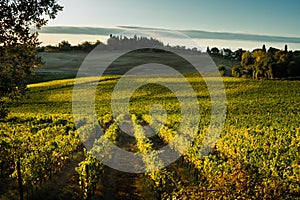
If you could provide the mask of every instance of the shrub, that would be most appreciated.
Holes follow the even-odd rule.
[[[225,75],[225,69],[226,71],[225,65],[222,64],[218,66],[218,69],[222,77],[223,76]]]
[[[9,111],[6,104],[4,102],[0,102],[0,119],[3,119],[7,117],[9,112]]]
[[[242,76],[241,69],[240,71],[240,66],[233,66],[232,69],[232,75],[233,77],[237,77],[237,78]]]

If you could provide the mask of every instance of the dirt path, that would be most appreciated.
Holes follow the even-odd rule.
[[[143,179],[145,178],[143,174],[137,174],[122,172],[111,168],[106,166],[104,170],[105,170],[103,177],[102,185],[103,191],[103,200],[134,200],[149,199],[151,195],[147,194],[149,191],[148,185],[143,184]],[[130,136],[125,133],[120,133],[118,141],[118,146],[126,151],[137,152],[137,148],[135,144],[136,142],[135,138]],[[158,136],[153,136],[155,137],[151,137],[155,149],[158,149],[165,145],[163,143]],[[146,194],[147,198],[144,197]],[[145,127],[148,128],[150,127]]]
[[[26,188],[23,189],[25,190],[24,199],[41,200],[39,199],[48,200],[63,200],[67,199],[74,200],[81,199],[80,189],[78,182],[78,177],[75,169],[80,161],[81,162],[84,158],[82,152],[77,152],[79,153],[75,153],[71,162],[66,164],[65,165],[60,172],[53,176],[53,178],[42,184],[41,188],[37,190],[33,189],[33,191],[30,189],[28,190],[29,196],[28,196]],[[5,183],[4,185],[0,184],[0,199],[7,200],[15,199],[19,199],[19,192],[17,182],[14,180],[8,180],[4,181],[0,180]]]
[[[139,192],[136,186],[136,181],[140,176],[141,175],[122,172],[119,171],[108,167],[105,167],[105,171],[106,171],[103,177],[103,190],[104,188],[103,195],[104,193],[103,198],[105,200],[132,200],[143,199],[139,193]]]
[[[80,198],[80,191],[78,181],[78,176],[75,170],[75,169],[78,165],[78,163],[82,161],[84,158],[82,152],[77,152],[74,156],[73,160],[69,163],[65,165],[61,171],[45,184],[43,184],[42,188],[38,191],[34,193],[34,199],[52,200],[55,199],[59,200],[66,199],[74,200]]]
[[[107,166],[105,166],[103,178],[102,182],[103,194],[103,199],[106,200],[132,200],[143,199],[137,187],[137,180],[143,175],[139,174],[135,174],[123,172],[113,169]],[[134,151],[134,146],[135,140],[134,138],[127,135],[128,134],[122,133],[124,134],[120,134],[119,139],[118,146],[128,151]]]

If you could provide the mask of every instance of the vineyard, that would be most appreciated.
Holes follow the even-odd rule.
[[[130,109],[133,137],[129,136],[120,129],[110,110],[112,92],[119,78],[118,76],[103,76],[98,85],[95,97],[97,118],[104,135],[93,139],[96,148],[85,149],[79,134],[82,130],[86,132],[95,132],[95,126],[86,122],[76,130],[72,113],[72,92],[74,83],[73,79],[62,80],[33,84],[29,86],[28,98],[18,102],[13,102],[12,111],[7,119],[0,121],[0,199],[47,199],[47,185],[54,179],[63,179],[67,177],[59,177],[74,161],[76,165],[72,171],[74,181],[65,182],[75,190],[66,194],[75,196],[60,196],[55,199],[188,199],[300,199],[300,129],[299,125],[300,111],[300,81],[258,81],[223,77],[226,90],[227,102],[226,121],[220,138],[214,148],[208,156],[201,158],[199,156],[203,139],[208,129],[210,121],[211,105],[209,93],[204,80],[195,74],[185,74],[186,78],[191,84],[199,100],[200,120],[197,134],[191,146],[176,162],[160,170],[155,169],[163,163],[152,150],[158,150],[172,141],[178,132],[180,121],[180,103],[171,90],[157,84],[148,84],[136,90],[130,100]],[[91,153],[103,156],[111,153],[111,149],[106,148],[109,141],[127,151],[142,155],[142,160],[147,172],[140,174],[132,174],[124,172],[116,172],[93,157]],[[149,116],[151,105],[161,104],[166,110],[166,121],[161,127],[157,127],[158,133],[151,137],[147,137],[147,127],[159,119],[154,119]],[[168,82],[176,83],[176,79],[160,78]],[[117,185],[113,185],[111,178],[116,178]],[[177,148],[181,145],[176,143]]]

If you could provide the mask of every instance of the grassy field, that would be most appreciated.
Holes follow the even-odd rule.
[[[35,70],[37,74],[31,82],[32,83],[42,82],[52,80],[58,80],[71,78],[75,78],[78,70],[84,60],[89,53],[78,51],[76,52],[45,52],[39,53],[44,63],[43,67]],[[212,55],[212,58],[216,66],[225,65],[226,69],[226,75],[230,75],[231,71],[230,70],[232,66],[239,64],[239,61],[232,60],[228,59],[224,59],[221,57]],[[119,67],[123,64],[119,62],[116,68],[112,68],[106,73],[111,74],[121,73],[120,72],[122,68]],[[142,61],[143,57],[139,58],[139,55],[135,55],[134,59]],[[188,67],[183,71],[188,72],[192,71]],[[126,65],[126,60],[124,61]],[[174,61],[175,63],[178,61]]]

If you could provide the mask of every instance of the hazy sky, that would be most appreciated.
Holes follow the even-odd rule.
[[[54,21],[48,23],[52,26],[57,25],[107,27],[114,27],[124,25],[161,28],[174,29],[192,29],[223,32],[253,33],[260,34],[286,36],[300,36],[300,0],[184,0],[88,0],[58,0],[59,3],[64,6],[64,11],[60,13]]]

